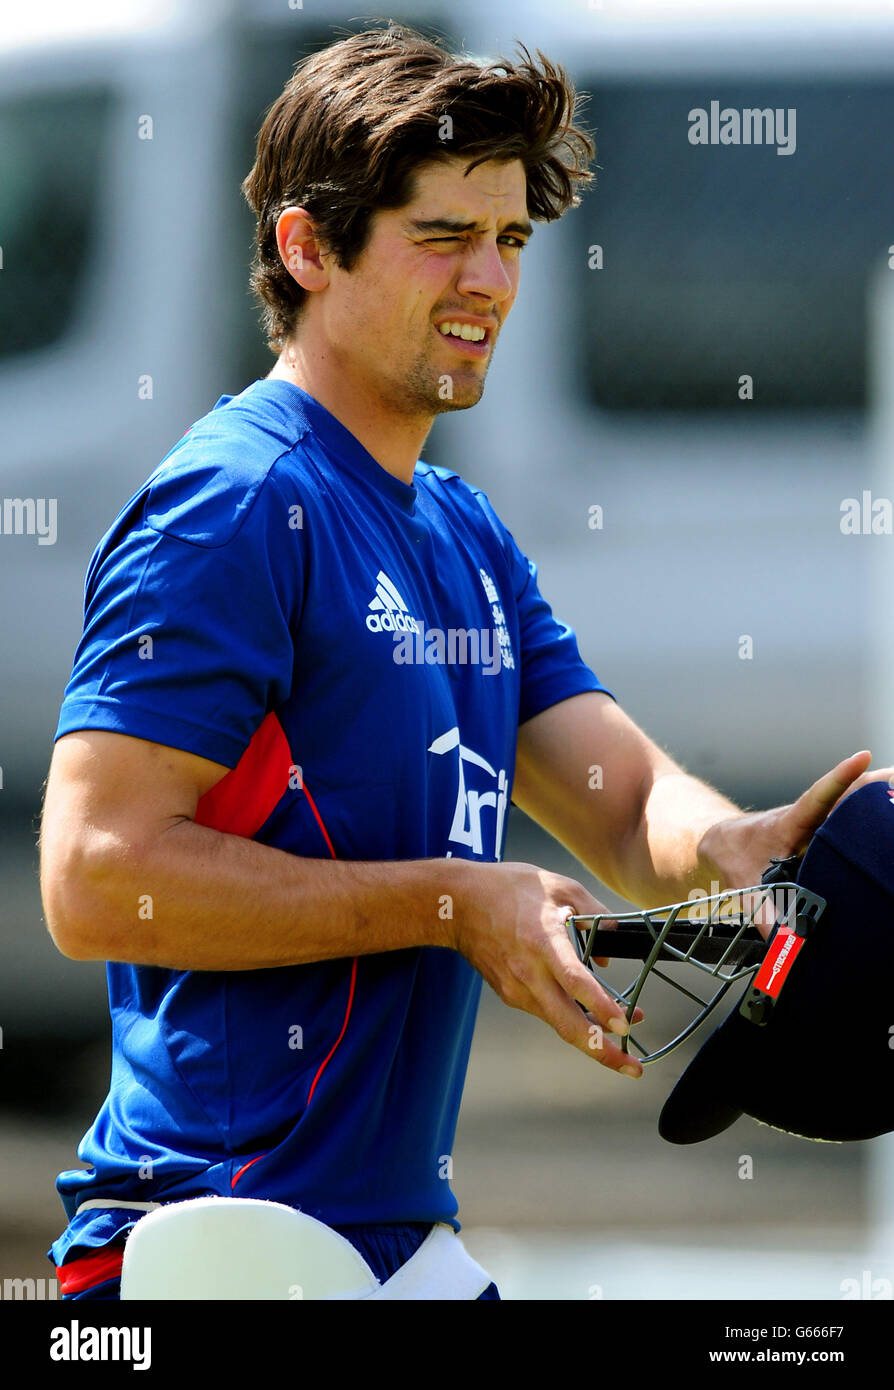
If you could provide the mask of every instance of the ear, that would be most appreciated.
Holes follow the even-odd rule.
[[[329,282],[329,271],[325,261],[325,253],[317,235],[315,223],[304,208],[291,206],[281,212],[276,225],[276,239],[281,258],[288,272],[302,288],[309,291],[315,291],[325,288]]]

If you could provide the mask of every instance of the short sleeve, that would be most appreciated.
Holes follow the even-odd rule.
[[[247,487],[244,478],[229,482],[223,469],[205,470],[199,480],[154,478],[121,515],[95,551],[86,580],[84,629],[64,696],[56,737],[89,727],[156,741],[234,768],[263,719],[288,698],[293,680],[295,623],[299,620],[305,564],[302,512],[269,471]]]
[[[549,604],[539,591],[537,566],[520,549],[514,538],[497,516],[485,495],[476,489],[478,500],[500,540],[510,568],[518,620],[521,655],[521,679],[519,725],[557,703],[579,693],[598,691],[614,696],[582,659],[574,631],[555,617]]]

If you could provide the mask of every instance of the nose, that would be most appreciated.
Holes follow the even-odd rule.
[[[482,239],[478,244],[471,248],[463,258],[457,284],[457,292],[466,295],[476,295],[496,303],[504,303],[515,295],[517,284],[517,270],[505,262],[495,241],[489,242]]]

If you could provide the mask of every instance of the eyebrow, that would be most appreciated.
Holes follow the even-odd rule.
[[[483,230],[483,224],[477,221],[465,222],[443,217],[431,219],[412,219],[409,225],[419,232],[424,233],[437,232],[458,233]],[[530,221],[511,221],[500,230],[500,235],[515,233],[530,238],[533,234],[534,229]]]

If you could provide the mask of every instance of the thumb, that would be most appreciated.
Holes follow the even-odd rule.
[[[863,750],[844,760],[809,787],[790,808],[786,816],[795,853],[802,852],[806,847],[815,830],[820,826],[840,799],[846,794],[853,784],[869,767],[872,756],[870,750]]]

